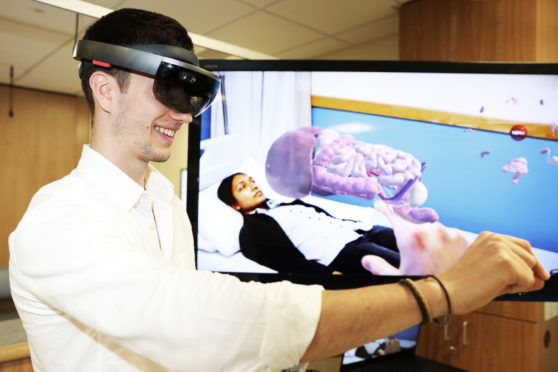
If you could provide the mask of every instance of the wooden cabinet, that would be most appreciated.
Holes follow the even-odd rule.
[[[522,302],[494,302],[466,316],[455,316],[449,326],[441,327],[432,324],[421,327],[416,351],[417,355],[472,372],[496,371],[534,371],[558,371],[558,317],[548,319],[544,303]]]

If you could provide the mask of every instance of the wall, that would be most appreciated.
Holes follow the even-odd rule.
[[[0,267],[7,266],[9,257],[8,236],[15,228],[26,209],[33,194],[43,185],[63,176],[75,167],[81,153],[82,145],[89,140],[89,113],[84,99],[73,96],[49,93],[19,88],[13,88],[13,118],[8,115],[10,98],[9,87],[0,84],[0,158],[2,162],[0,169],[0,212],[1,219],[0,228]]]
[[[7,267],[9,258],[8,236],[14,230],[26,209],[33,194],[42,186],[64,176],[76,166],[80,156],[83,144],[89,143],[89,111],[84,98],[79,97],[19,88],[13,88],[13,117],[9,116],[10,95],[8,86],[0,85],[0,151],[2,163],[0,170],[0,222],[0,267]],[[186,168],[187,160],[188,127],[184,126],[177,133],[169,161],[153,165],[174,183],[176,195],[180,195],[180,170]]]
[[[554,0],[538,0],[537,4],[536,23],[536,55],[535,60],[539,62],[558,62],[558,22],[556,22],[556,17],[558,14],[558,1]]]
[[[558,3],[554,0],[416,0],[403,5],[400,10],[399,35],[399,56],[403,60],[470,61],[554,62],[558,60],[558,26],[555,21],[555,16],[558,12]]]

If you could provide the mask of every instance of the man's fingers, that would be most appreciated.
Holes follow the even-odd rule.
[[[533,268],[533,271],[536,277],[542,280],[548,280],[550,277],[550,275],[538,260],[537,262]]]
[[[543,280],[547,280],[550,276],[548,272],[544,268],[536,256],[529,242],[525,240],[519,238],[508,236],[508,237],[512,243],[511,248],[512,252],[516,254],[519,258],[523,260],[526,264],[532,271],[535,277],[539,278]]]
[[[501,263],[507,266],[507,271],[509,274],[509,281],[504,291],[507,293],[514,293],[535,290],[542,288],[545,280],[549,278],[549,275],[539,262],[528,241],[515,237],[503,235],[493,235],[492,244],[495,244],[496,253],[502,261]]]

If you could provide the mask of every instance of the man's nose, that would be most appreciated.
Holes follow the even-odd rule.
[[[189,124],[193,119],[192,114],[188,113],[182,113],[177,111],[173,109],[170,109],[169,114],[169,115],[173,120],[181,122],[184,124]]]

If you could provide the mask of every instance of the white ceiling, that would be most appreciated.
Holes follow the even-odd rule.
[[[88,2],[113,9],[128,7],[147,9],[169,15],[176,19],[191,32],[281,59],[317,59],[398,34],[398,10],[401,4],[409,0],[157,0],[92,0]],[[19,86],[70,94],[81,94],[76,70],[78,65],[71,57],[76,28],[76,13],[47,5],[31,0],[0,0],[0,83],[10,84],[10,65],[14,68],[13,84]],[[201,59],[238,58],[218,51],[196,46],[195,51]],[[81,14],[78,18],[78,39],[95,19]]]

